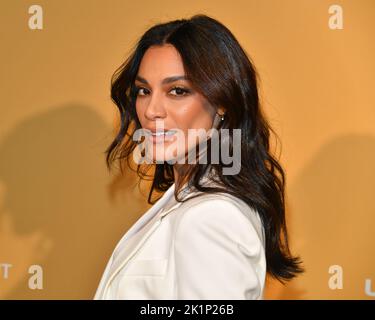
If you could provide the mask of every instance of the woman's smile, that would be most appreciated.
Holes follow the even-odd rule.
[[[173,141],[175,136],[176,130],[170,130],[166,131],[162,131],[152,132],[151,133],[149,136],[152,143],[157,144],[165,142],[169,142]]]

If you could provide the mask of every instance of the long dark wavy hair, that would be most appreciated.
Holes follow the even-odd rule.
[[[199,163],[189,166],[189,170],[185,173],[190,184],[199,191],[206,193],[225,192],[241,199],[260,214],[265,231],[267,272],[273,277],[283,283],[304,271],[299,257],[292,256],[289,249],[285,213],[284,191],[285,187],[285,174],[279,162],[270,154],[270,133],[276,134],[271,128],[261,110],[258,93],[258,74],[251,60],[229,29],[215,19],[203,14],[197,14],[188,19],[181,19],[155,25],[148,29],[136,44],[128,58],[115,72],[111,80],[111,97],[118,108],[120,115],[120,127],[116,137],[106,150],[106,162],[110,171],[114,162],[118,160],[122,171],[124,159],[131,168],[130,157],[137,145],[132,138],[134,131],[142,127],[137,117],[135,105],[137,96],[134,82],[143,56],[149,47],[167,44],[173,45],[181,56],[186,74],[194,87],[216,108],[222,105],[225,109],[225,118],[218,128],[241,129],[241,171],[235,175],[222,175],[222,168],[226,165],[221,162],[217,164],[205,164]],[[149,193],[148,202],[153,205],[152,196],[153,191],[165,191],[175,182],[172,164],[165,162],[161,164],[142,165],[138,164],[136,171],[141,178],[151,177],[152,185]],[[217,177],[223,188],[200,186],[200,179],[205,173],[210,165],[214,167]],[[175,196],[178,201],[183,201],[178,198],[179,186],[176,185]],[[152,175],[147,175],[150,166],[154,166]]]

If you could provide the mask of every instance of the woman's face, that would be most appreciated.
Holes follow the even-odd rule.
[[[215,114],[215,110],[201,94],[195,91],[189,80],[181,78],[185,75],[182,60],[177,50],[171,45],[165,45],[151,47],[146,51],[141,62],[135,83],[137,89],[136,112],[142,128],[153,131],[161,129],[167,134],[153,135],[146,138],[147,142],[146,147],[147,152],[152,151],[152,160],[166,161],[186,154],[191,146],[195,146],[198,141],[194,135],[188,134],[188,129],[203,129],[207,131],[212,127]],[[179,129],[177,133],[171,129]]]

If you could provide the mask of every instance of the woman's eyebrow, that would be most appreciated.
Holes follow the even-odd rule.
[[[161,84],[166,84],[179,80],[188,80],[188,79],[185,75],[182,75],[178,76],[174,76],[168,77],[162,80]],[[147,80],[144,78],[138,75],[137,75],[135,79],[145,84],[148,84]]]

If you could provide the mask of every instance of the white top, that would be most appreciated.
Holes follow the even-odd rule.
[[[225,193],[205,194],[181,204],[174,199],[174,183],[164,194],[125,234],[116,247],[107,265],[96,293],[94,299],[235,299],[262,299],[266,273],[265,242],[264,230],[258,213],[240,199]],[[188,192],[193,195],[195,191]]]
[[[137,231],[121,241],[118,247],[114,250],[113,255],[113,260],[121,260],[122,256],[128,253],[127,250],[128,247],[133,247],[142,237],[141,231],[149,225],[154,223],[160,213],[174,205],[176,202],[174,196],[171,196],[166,202],[160,210],[144,225],[140,227]],[[113,279],[109,287],[106,299],[114,300],[118,299],[118,294],[117,296],[120,281],[127,270],[128,264],[125,264]],[[169,194],[174,192],[175,184],[173,184],[166,192],[163,198]]]

